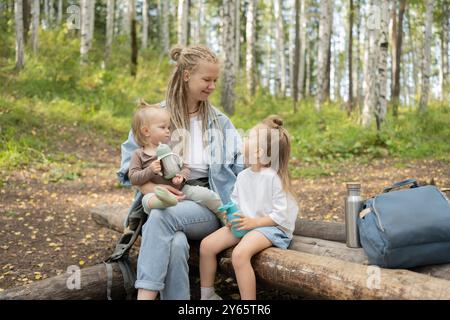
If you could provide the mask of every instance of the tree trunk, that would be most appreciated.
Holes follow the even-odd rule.
[[[49,0],[44,0],[44,25],[47,29],[49,27],[50,23],[49,3]]]
[[[89,38],[88,45],[89,43],[89,48],[90,50],[93,44],[94,35],[95,25],[95,10],[96,0],[89,0],[89,29],[88,34]]]
[[[276,77],[276,86],[278,95],[285,97],[286,90],[286,64],[284,44],[284,33],[282,11],[282,5],[280,0],[274,0],[273,3],[274,8],[275,24],[276,22],[275,34],[277,47],[276,58],[276,64],[277,68]]]
[[[134,78],[137,74],[138,60],[138,51],[137,36],[136,23],[135,4],[135,0],[129,0],[129,6],[128,10],[130,17],[129,16],[131,35],[131,64],[130,73]]]
[[[378,55],[379,53],[377,64],[377,82],[376,80],[377,87],[376,91],[378,94],[378,100],[375,107],[375,115],[377,126],[377,130],[380,131],[382,122],[384,122],[387,111],[387,74],[386,76],[387,68],[388,44],[389,9],[389,5],[388,0],[380,0],[380,26],[378,40]]]
[[[420,100],[419,108],[421,112],[426,111],[428,103],[430,82],[431,70],[431,56],[432,34],[433,12],[433,0],[426,0],[426,9],[425,36],[423,49],[422,72],[422,84]]]
[[[142,5],[142,48],[144,49],[148,47],[148,30],[149,26],[148,11],[148,0],[143,0]]]
[[[296,113],[298,109],[297,105],[299,97],[299,75],[300,53],[300,13],[301,7],[300,0],[295,0],[295,37],[294,54],[293,77],[293,89],[294,113]]]
[[[306,55],[306,45],[307,41],[306,32],[307,23],[306,4],[305,5],[306,0],[301,0],[300,9],[300,44],[299,67],[299,71],[298,80],[299,92],[298,96],[300,101],[304,99],[305,95],[305,81],[306,75],[305,77]]]
[[[32,32],[31,39],[32,47],[34,54],[37,54],[38,50],[38,46],[39,42],[38,42],[40,18],[40,5],[39,0],[33,0],[32,13],[32,29],[31,27]]]
[[[236,79],[235,72],[236,69],[235,64],[236,55],[235,51],[236,33],[235,23],[236,15],[236,0],[225,0],[223,3],[223,29],[224,41],[223,46],[224,62],[224,66],[222,82],[221,103],[226,113],[232,115],[234,112],[234,88]]]
[[[246,63],[247,85],[247,89],[251,96],[254,96],[255,92],[256,84],[256,74],[255,65],[256,63],[255,58],[256,22],[256,0],[249,0],[248,5],[247,11],[246,34],[247,45],[246,56]]]
[[[349,83],[348,88],[349,88],[348,95],[348,112],[350,115],[353,111],[354,106],[353,103],[353,64],[352,66],[353,60],[353,27],[354,13],[354,9],[353,0],[349,0],[348,30],[349,34],[348,43],[348,79]]]
[[[114,32],[114,20],[115,4],[115,0],[107,0],[107,14],[106,35],[105,58],[104,56],[105,63],[107,63],[109,59],[112,47]]]
[[[393,76],[392,81],[392,99],[393,113],[394,117],[398,117],[398,108],[400,92],[400,74],[402,49],[403,27],[403,19],[406,6],[406,0],[400,0],[400,7],[398,17],[398,26],[395,21],[395,28],[393,28],[392,42],[393,46],[392,69]],[[396,15],[394,10],[393,17]]]
[[[163,50],[166,55],[169,51],[170,42],[169,38],[169,2],[167,1],[162,0],[161,6],[162,26],[162,39]]]
[[[240,14],[241,2],[240,0],[236,0],[235,11],[236,9],[235,16],[235,60],[234,64],[235,68],[235,76],[239,78],[240,64]],[[198,27],[201,27],[200,23]]]
[[[16,69],[19,70],[23,69],[25,63],[24,48],[24,35],[23,12],[23,0],[15,0],[14,5],[15,18],[16,38]]]
[[[331,0],[321,0],[320,13],[319,36],[318,63],[317,70],[317,88],[318,90],[316,94],[316,110],[320,111],[322,105],[329,95],[329,80],[330,76],[329,72],[330,54],[331,35],[333,3]]]
[[[26,45],[28,40],[28,36],[30,28],[31,22],[31,17],[32,19],[31,12],[31,4],[32,0],[23,0],[23,21],[24,29],[23,27],[24,35],[24,45]]]
[[[90,41],[89,34],[90,27],[89,8],[89,0],[80,0],[81,8],[81,40],[80,47],[81,63],[83,64],[87,62],[88,54],[90,46],[89,41]]]
[[[54,1],[55,0],[49,0],[49,25],[53,27],[54,26],[55,18]]]
[[[450,24],[449,19],[450,19],[449,10],[450,10],[448,1],[446,1],[443,10],[444,18],[443,16],[441,27],[442,27],[441,34],[441,76],[441,85],[442,99],[444,100],[446,99],[445,95],[448,89],[447,88],[449,84],[449,63],[448,59],[449,49],[448,45],[449,41],[448,37]]]
[[[187,45],[188,17],[188,0],[178,0],[178,21],[177,34],[178,44],[180,44],[184,46]]]
[[[57,18],[57,22],[58,26],[60,26],[62,22],[63,14],[63,0],[58,0],[58,5]]]
[[[378,59],[379,55],[378,53],[379,47],[377,42],[378,36],[378,30],[380,27],[380,0],[370,0],[370,4],[368,16],[366,24],[367,29],[366,36],[365,68],[365,95],[362,118],[362,125],[365,127],[369,127],[372,121],[376,106],[377,106],[379,94],[377,91],[377,83],[378,79],[377,74]]]

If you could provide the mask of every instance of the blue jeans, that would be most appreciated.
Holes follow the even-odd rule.
[[[188,268],[189,248],[187,239],[200,240],[220,227],[220,222],[210,210],[192,201],[184,200],[173,207],[162,209],[152,209],[150,214],[142,230],[142,238],[137,265],[137,280],[135,284],[135,288],[161,292],[161,299],[171,300],[180,299],[190,300],[190,293]]]

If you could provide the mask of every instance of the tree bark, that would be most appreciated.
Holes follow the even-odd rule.
[[[148,30],[149,26],[148,11],[148,0],[143,0],[142,3],[142,48],[144,49],[148,47]]]
[[[255,58],[255,46],[256,34],[255,36],[256,28],[256,0],[249,0],[248,5],[247,11],[246,34],[247,45],[246,56],[246,63],[247,85],[247,89],[250,95],[254,96],[256,88],[256,72],[255,67],[256,63]]]
[[[293,103],[294,101],[293,109],[295,114],[298,110],[299,90],[299,75],[300,53],[300,45],[301,47],[300,38],[300,13],[301,7],[300,0],[295,0],[295,37],[294,52],[293,75]]]
[[[419,106],[419,110],[422,112],[426,111],[427,109],[429,97],[430,79],[431,75],[431,56],[432,34],[433,12],[433,0],[426,0],[425,27],[425,35],[423,51],[422,70],[422,81],[420,101]]]
[[[89,0],[89,30],[88,34],[89,38],[88,45],[90,50],[93,44],[94,35],[95,25],[95,12],[96,0]]]
[[[137,32],[136,27],[135,0],[129,0],[129,9],[128,9],[130,17],[129,16],[131,35],[131,65],[130,72],[133,77],[137,76],[138,58],[138,53]]]
[[[169,53],[170,40],[169,39],[169,2],[167,1],[162,0],[161,6],[162,26],[162,40],[163,50],[165,54]]]
[[[450,10],[448,1],[446,1],[444,5],[445,7],[442,9],[444,17],[443,17],[441,25],[441,67],[441,90],[442,94],[441,96],[442,100],[446,99],[445,95],[447,91],[447,87],[449,83],[449,60],[448,62],[449,46],[448,48],[449,40],[448,36],[449,32],[450,24],[449,20],[450,18],[449,10]]]
[[[24,34],[23,11],[23,0],[15,0],[14,5],[15,18],[16,38],[16,64],[15,66],[17,70],[23,69],[25,63],[24,46]]]
[[[321,0],[320,13],[319,36],[318,62],[317,69],[317,87],[316,102],[315,106],[317,111],[320,111],[322,105],[329,95],[329,79],[330,77],[329,72],[331,35],[333,2],[330,0]]]
[[[349,0],[349,5],[348,28],[349,35],[348,42],[348,78],[349,84],[348,89],[349,87],[348,98],[348,114],[352,114],[354,105],[353,104],[353,64],[352,66],[353,60],[353,27],[354,13],[354,9],[353,0]]]
[[[107,13],[106,34],[105,56],[104,58],[106,64],[107,63],[109,59],[112,47],[113,40],[114,34],[114,20],[115,4],[115,0],[107,0]]]
[[[284,33],[282,11],[282,4],[280,0],[273,0],[274,12],[276,26],[275,31],[275,35],[277,48],[276,55],[276,64],[277,68],[276,77],[276,84],[277,94],[284,97],[286,92],[286,64],[284,44]]]
[[[37,54],[38,50],[39,38],[38,40],[39,35],[40,15],[40,5],[39,0],[33,0],[32,13],[32,25],[31,32],[32,30],[31,41],[34,54]]]
[[[89,34],[90,27],[89,8],[89,0],[80,0],[81,8],[81,38],[80,47],[81,63],[83,64],[87,62],[88,54],[90,46],[89,41],[90,41]]]
[[[235,65],[236,55],[235,51],[236,35],[235,21],[236,17],[236,0],[225,0],[223,3],[223,31],[224,41],[223,45],[224,65],[222,80],[221,103],[226,113],[231,115],[234,114],[234,89],[236,78],[235,73],[236,69]]]
[[[392,71],[393,75],[392,82],[392,99],[393,113],[394,117],[398,117],[398,108],[400,93],[400,80],[402,47],[403,31],[403,19],[406,6],[406,0],[400,0],[400,7],[398,17],[398,24],[394,22],[393,32],[392,39],[393,37],[392,46],[393,44]],[[396,7],[393,13],[393,17],[398,15],[395,14]]]
[[[306,32],[307,23],[306,4],[305,5],[306,0],[301,0],[300,9],[300,45],[299,68],[298,82],[299,90],[299,101],[303,100],[305,96],[305,82],[306,74],[305,76],[306,58],[306,45],[307,41]]]
[[[178,3],[178,25],[177,29],[178,43],[184,46],[186,46],[188,41],[187,37],[188,33],[188,0],[179,0]]]
[[[63,16],[63,0],[58,0],[58,5],[57,9],[58,7],[57,16],[57,24],[60,25],[61,25]]]

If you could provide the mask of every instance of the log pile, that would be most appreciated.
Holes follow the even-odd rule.
[[[421,267],[410,270],[380,268],[368,265],[367,258],[363,250],[348,248],[345,244],[345,229],[342,223],[318,221],[310,221],[298,219],[293,240],[288,251],[270,247],[254,257],[252,261],[258,283],[267,287],[280,289],[303,296],[327,299],[450,299],[450,264]],[[0,295],[0,299],[106,299],[106,270],[103,263],[95,266],[82,269],[81,290],[69,290],[66,285],[69,275],[54,277],[23,287],[7,290]],[[98,224],[123,233],[123,223],[128,207],[104,205],[92,209],[92,217]],[[113,264],[114,273],[112,295],[115,299],[125,297],[122,277],[118,266]],[[219,256],[219,271],[232,276],[234,275],[231,259],[232,249],[228,249]],[[198,267],[198,245],[192,244],[190,264]]]

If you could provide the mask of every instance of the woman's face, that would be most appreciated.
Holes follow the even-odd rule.
[[[207,100],[216,87],[216,83],[219,76],[220,68],[218,63],[213,63],[205,61],[201,61],[195,69],[191,72],[185,72],[185,80],[188,83],[189,97],[192,101],[203,101]]]

